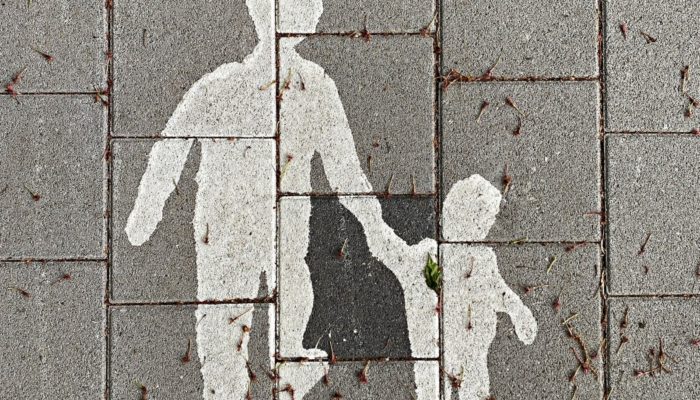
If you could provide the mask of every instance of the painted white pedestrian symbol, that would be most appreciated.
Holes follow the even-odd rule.
[[[243,62],[226,64],[204,76],[188,90],[160,135],[166,138],[153,145],[125,231],[135,247],[147,242],[162,218],[164,204],[175,189],[195,139],[201,146],[201,159],[196,179],[198,185],[193,222],[197,257],[198,301],[257,298],[260,276],[265,276],[268,289],[276,286],[276,196],[275,89],[270,83],[275,79],[274,0],[246,0],[256,28],[259,44]],[[302,58],[294,48],[304,38],[282,38],[279,48],[281,76],[291,80],[283,83],[279,148],[280,184],[283,192],[302,194],[311,192],[310,163],[316,153],[321,157],[329,184],[334,191],[347,194],[372,193],[372,188],[361,167],[350,128],[335,84],[319,65]],[[436,254],[437,244],[432,238],[410,247],[383,221],[380,202],[373,196],[355,197],[340,196],[340,202],[358,219],[364,230],[370,252],[394,273],[403,288],[411,352],[414,357],[435,357],[438,327],[437,296],[425,283],[421,272],[429,254]],[[445,268],[446,368],[456,367],[467,358],[480,361],[469,364],[464,373],[476,387],[464,386],[464,394],[488,392],[488,373],[485,361],[496,311],[510,312],[523,341],[534,339],[536,327],[531,315],[514,294],[498,299],[493,292],[479,292],[474,286],[453,287],[450,268]],[[305,259],[309,243],[310,198],[300,197],[279,210],[283,224],[279,239],[280,262],[287,272],[280,285],[280,351],[282,356],[316,358],[329,356],[321,349],[305,349],[301,342],[313,307],[313,290]],[[232,311],[242,308],[202,305],[197,308],[197,347],[204,383],[204,399],[243,399],[250,385],[246,367],[247,343],[244,329],[234,330],[226,323]],[[486,218],[492,224],[498,210],[471,209],[460,217],[461,208],[484,201],[468,191],[471,177],[464,190],[459,183],[447,199],[444,223],[456,226],[460,218],[473,218],[454,234],[470,233]],[[296,32],[313,32],[323,10],[322,0],[284,0],[278,5],[283,24]],[[508,289],[499,277],[490,248],[465,248],[483,270],[474,274],[473,282],[482,282],[495,290]],[[281,369],[282,381],[294,381],[298,399],[322,377],[327,362],[316,362],[302,370],[291,366]],[[459,345],[452,321],[463,322],[458,310],[450,311],[452,302],[468,300],[475,326],[472,339],[464,335],[465,344]],[[236,327],[251,327],[252,312],[239,314]],[[284,224],[293,226],[293,233],[284,232]],[[268,316],[273,327],[274,308]],[[207,137],[228,137],[234,140],[214,139]],[[419,400],[428,398],[419,390]],[[425,372],[416,368],[416,377]]]
[[[513,322],[517,336],[524,344],[532,344],[537,333],[537,323],[532,313],[523,303],[516,293],[510,289],[498,271],[496,256],[492,249],[484,245],[456,244],[445,244],[440,247],[444,277],[443,289],[444,293],[444,368],[449,377],[445,382],[446,399],[451,399],[453,390],[458,392],[460,400],[482,400],[489,396],[488,350],[496,335],[497,313],[507,313]],[[466,242],[483,241],[494,223],[500,207],[501,193],[480,175],[474,175],[455,184],[447,195],[443,209],[443,235],[445,240],[455,242]]]
[[[242,63],[225,64],[203,77],[190,88],[170,118],[161,136],[170,138],[156,142],[150,153],[147,168],[140,183],[136,200],[125,229],[131,244],[139,246],[148,240],[162,218],[164,204],[175,189],[186,160],[196,137],[201,145],[201,159],[197,176],[198,189],[193,222],[195,235],[199,300],[246,299],[256,297],[261,272],[265,272],[268,288],[275,285],[275,169],[275,90],[264,90],[275,77],[274,40],[274,2],[270,0],[246,0],[258,37],[258,46]],[[345,193],[366,193],[373,191],[360,166],[353,139],[335,84],[318,65],[301,58],[294,49],[299,40],[284,40],[280,49],[283,71],[304,82],[305,90],[289,90],[285,92],[280,118],[283,129],[280,147],[283,192],[310,193],[310,160],[316,152],[321,156],[329,182],[334,190]],[[408,322],[413,353],[418,354],[434,345],[432,331],[438,326],[434,308],[438,298],[426,286],[417,284],[422,279],[420,273],[410,275],[409,270],[420,271],[428,254],[436,252],[437,243],[430,238],[410,247],[383,222],[378,200],[362,201],[342,196],[341,203],[358,218],[367,234],[368,244],[373,254],[396,274],[406,291],[406,305],[418,311]],[[205,399],[243,398],[247,392],[249,378],[246,370],[247,342],[243,334],[223,325],[223,308],[203,305],[197,308],[197,349],[202,367]],[[288,279],[294,287],[295,299],[281,298],[280,304],[296,307],[293,311],[282,310],[281,329],[281,350],[300,357],[325,357],[326,353],[318,349],[303,349],[303,333],[312,309],[313,295],[309,273],[304,260],[308,244],[310,204],[307,198],[296,214],[298,230],[294,235],[280,237],[280,246],[286,248],[292,272]],[[300,32],[313,31],[322,12],[322,0],[280,2],[280,9]],[[250,327],[252,316],[249,312],[238,319],[239,324]],[[232,137],[234,141],[207,139],[215,136]],[[230,342],[241,342],[240,352]],[[303,387],[296,391],[303,398]]]

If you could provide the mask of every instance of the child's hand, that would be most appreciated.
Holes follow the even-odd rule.
[[[416,248],[419,253],[424,254],[426,259],[428,255],[435,260],[437,259],[437,254],[438,244],[434,239],[430,238],[426,238],[421,241],[415,245]]]
[[[533,343],[536,337],[537,331],[537,322],[529,308],[523,305],[518,312],[517,317],[513,318],[516,333],[518,337],[524,344],[528,345]]]

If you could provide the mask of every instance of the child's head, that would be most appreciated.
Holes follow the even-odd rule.
[[[450,190],[443,205],[442,224],[443,238],[448,241],[479,241],[485,239],[495,220],[500,208],[501,196],[500,191],[484,178],[475,174],[468,178],[457,182]]]

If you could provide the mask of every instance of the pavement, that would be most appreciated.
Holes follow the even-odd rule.
[[[695,27],[700,4],[692,1],[584,0],[501,2],[490,0],[310,0],[207,0],[179,1],[107,0],[103,2],[3,0],[0,4],[0,247],[0,399],[460,399],[700,399],[700,230],[698,178],[700,174],[700,34]],[[251,89],[258,105],[244,105]],[[438,264],[431,277],[428,257]]]

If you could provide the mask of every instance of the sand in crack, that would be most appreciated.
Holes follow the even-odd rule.
[[[252,327],[248,344],[249,367],[256,377],[251,383],[250,390],[253,399],[259,399],[272,398],[275,386],[275,382],[269,378],[267,374],[270,370],[269,347],[270,349],[269,336],[269,323],[268,314],[271,310],[269,304],[255,304],[252,319]],[[260,281],[260,287],[258,295],[261,298],[267,296],[268,292],[266,274],[262,271]]]

